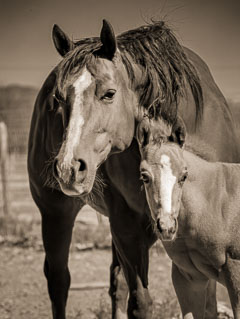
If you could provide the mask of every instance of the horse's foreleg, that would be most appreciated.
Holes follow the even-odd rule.
[[[126,310],[127,312],[127,306],[128,288],[125,277],[124,278],[123,272],[120,265],[117,254],[116,249],[113,242],[112,243],[112,263],[110,269],[110,285],[109,294],[111,298],[112,302],[112,319],[126,319],[127,317]]]
[[[118,206],[114,208],[110,218],[110,222],[113,239],[122,268],[129,287],[128,318],[148,319],[152,318],[152,302],[148,290],[148,276],[149,254],[149,248],[153,241],[153,235],[151,239],[148,216],[140,216],[125,205],[124,200],[121,200]],[[146,234],[149,230],[149,236]]]
[[[69,287],[70,285],[70,275],[68,267],[68,261],[69,249],[71,241],[73,227],[76,213],[68,211],[64,212],[58,211],[48,213],[42,213],[42,229],[43,241],[46,254],[44,266],[44,272],[48,282],[48,288],[49,294],[52,304],[53,319],[66,319],[65,311]]]
[[[178,299],[181,308],[182,314],[184,319],[190,319],[192,318],[197,319],[201,319],[205,318],[206,295],[206,291],[208,283],[208,279],[202,276],[197,278],[184,272],[179,269],[173,262],[172,265],[172,279],[173,283]]]
[[[139,238],[133,237],[129,237],[127,242],[123,240],[112,230],[113,239],[117,248],[119,252],[119,259],[124,272],[125,277],[127,281],[129,289],[129,296],[127,313],[129,319],[152,319],[152,300],[149,294],[148,287],[148,265],[149,261],[148,250],[149,248],[147,244]],[[143,231],[139,229],[140,235]]]
[[[239,319],[240,317],[240,260],[238,259],[232,258],[227,252],[226,257],[226,262],[224,266],[223,267],[223,272],[227,288],[231,303],[235,319]]]

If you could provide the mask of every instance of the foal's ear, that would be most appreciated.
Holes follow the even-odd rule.
[[[137,136],[137,140],[141,148],[144,148],[148,143],[149,145],[150,136],[151,134],[149,126],[144,120],[140,122],[137,128],[136,135]]]
[[[171,135],[169,139],[174,142],[179,144],[182,148],[185,142],[186,134],[186,127],[181,117],[177,117],[176,121],[175,122],[172,127],[172,131]]]
[[[52,31],[52,36],[55,47],[60,55],[63,57],[70,51],[74,49],[75,46],[73,41],[71,41],[67,35],[63,32],[59,26],[55,24]]]
[[[111,25],[108,21],[104,19],[103,22],[103,24],[101,32],[100,37],[102,44],[103,44],[101,49],[103,53],[108,59],[112,60],[115,54],[117,47],[117,43],[115,35],[113,29]]]

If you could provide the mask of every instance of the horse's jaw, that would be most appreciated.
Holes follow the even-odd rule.
[[[72,185],[68,185],[63,182],[59,182],[59,185],[62,192],[66,195],[72,197],[82,197],[90,192],[86,186],[81,184],[75,183],[77,182],[70,184]]]

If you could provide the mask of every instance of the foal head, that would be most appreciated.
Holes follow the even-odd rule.
[[[185,140],[185,125],[179,118],[171,128],[161,121],[151,120],[146,118],[138,125],[137,135],[141,156],[140,172],[144,185],[148,202],[153,220],[159,235],[162,240],[173,240],[176,235],[178,227],[177,219],[179,214],[180,208],[183,184],[187,177],[187,169],[183,154],[182,148]]]

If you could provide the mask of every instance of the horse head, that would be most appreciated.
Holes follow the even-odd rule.
[[[176,235],[178,227],[177,217],[179,216],[181,201],[183,184],[187,177],[187,169],[183,154],[182,148],[184,144],[186,131],[183,121],[178,119],[171,128],[160,119],[157,121],[148,119],[144,119],[139,125],[137,131],[137,135],[141,156],[140,172],[144,185],[147,199],[150,209],[152,218],[156,227],[158,233],[162,240],[173,240]]]
[[[127,73],[122,61],[113,30],[110,24],[104,20],[100,38],[92,38],[87,41],[80,41],[74,44],[57,25],[53,29],[53,38],[56,49],[63,57],[56,70],[57,74],[57,81],[55,94],[56,104],[55,111],[62,115],[63,135],[54,164],[54,175],[64,193],[70,196],[77,196],[89,193],[93,185],[97,169],[111,153],[124,151],[131,143],[134,133],[134,105],[136,105],[136,96],[130,88]]]

